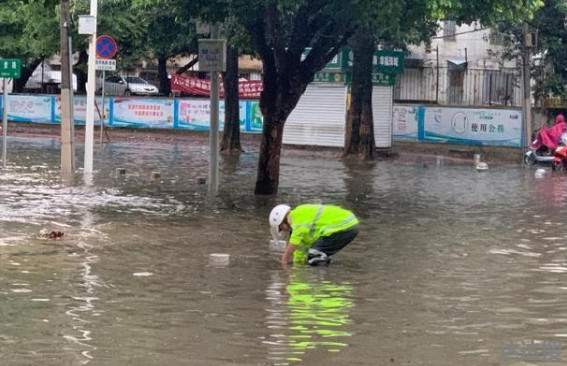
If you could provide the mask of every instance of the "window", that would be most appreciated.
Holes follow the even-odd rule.
[[[455,41],[456,39],[455,34],[456,36],[456,22],[451,20],[445,20],[447,21],[443,21],[443,34],[444,40],[449,41]]]
[[[465,71],[460,69],[448,69],[448,79],[449,79],[447,92],[448,98],[448,103],[452,105],[459,105],[463,103],[464,89],[464,83]]]
[[[500,46],[504,45],[504,35],[500,32],[498,30],[492,29],[491,28],[490,33],[489,40],[491,45],[496,45]]]

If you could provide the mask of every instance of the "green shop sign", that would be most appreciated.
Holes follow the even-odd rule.
[[[396,82],[396,75],[392,74],[388,74],[377,72],[376,74],[376,72],[372,74],[372,84],[378,86],[394,86]],[[352,73],[348,72],[346,75],[346,84],[351,84],[352,82]]]
[[[341,72],[321,71],[323,72],[316,73],[313,81],[316,82],[341,83],[345,83],[346,79],[346,74],[345,74]]]
[[[0,59],[0,78],[5,79],[16,79],[20,78],[21,74],[21,59]]]
[[[384,50],[380,50],[375,53],[373,62],[375,70],[378,72],[388,74],[399,74],[403,72],[404,66],[404,62],[405,56],[403,52],[399,51]]]
[[[405,56],[402,51],[384,50],[374,52],[373,63],[374,72],[378,73],[393,74],[398,74],[403,73]],[[344,48],[341,52],[341,68],[344,72],[348,72],[352,70],[353,60],[353,53],[351,49]]]

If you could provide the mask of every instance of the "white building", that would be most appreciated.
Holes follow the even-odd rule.
[[[409,47],[411,54],[407,56],[405,72],[398,79],[394,94],[395,100],[401,102],[437,103],[444,105],[467,105],[484,106],[497,105],[521,106],[520,70],[516,60],[506,60],[504,56],[504,48],[501,37],[495,32],[476,23],[469,25],[457,26],[454,21],[445,21],[440,24],[438,33],[429,46],[424,45]]]

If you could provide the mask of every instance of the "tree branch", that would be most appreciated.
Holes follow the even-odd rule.
[[[177,70],[175,74],[180,75],[184,73],[192,67],[198,62],[198,56],[195,56],[194,58],[182,67]]]

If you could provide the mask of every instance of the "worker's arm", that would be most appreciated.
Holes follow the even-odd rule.
[[[281,263],[283,266],[287,266],[289,263],[294,251],[295,251],[295,246],[290,243],[289,242],[281,258]]]

